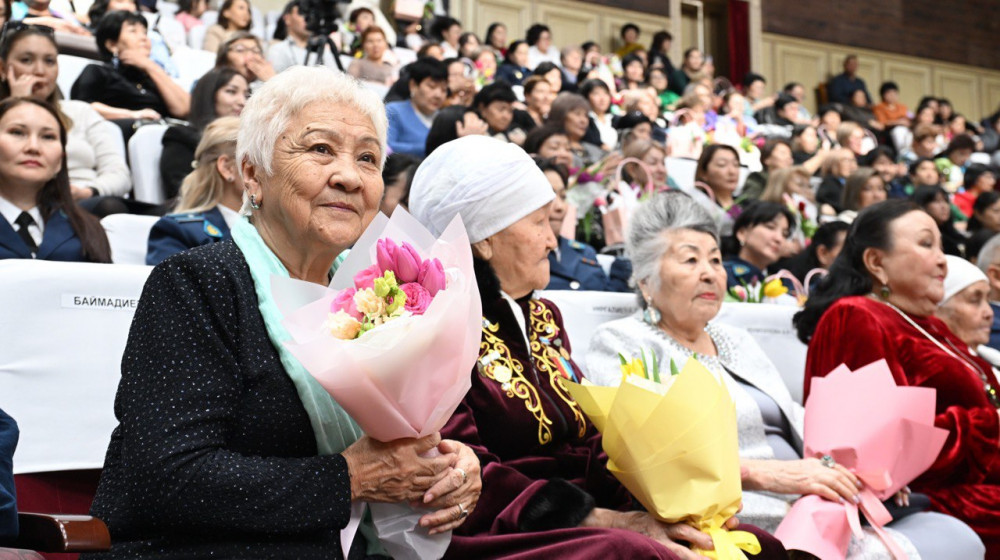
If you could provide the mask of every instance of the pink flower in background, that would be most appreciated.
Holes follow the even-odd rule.
[[[406,295],[405,309],[415,315],[423,315],[431,303],[433,296],[419,283],[412,282],[403,284],[399,287]]]
[[[441,290],[446,289],[446,278],[442,263],[436,258],[432,259],[426,260],[421,263],[417,280],[422,287],[433,297]]]
[[[369,289],[373,288],[375,278],[382,278],[382,272],[378,265],[373,265],[358,273],[354,278],[355,287],[359,290],[364,289]]]
[[[335,313],[342,311],[359,321],[363,318],[363,314],[358,310],[355,304],[354,299],[357,290],[353,288],[348,288],[340,292],[331,303],[330,312]]]

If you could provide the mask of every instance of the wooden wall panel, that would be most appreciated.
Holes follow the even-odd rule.
[[[614,8],[592,3],[568,0],[477,0],[453,0],[453,16],[462,21],[464,27],[483,36],[489,24],[497,20],[507,25],[510,40],[521,37],[530,25],[536,22],[544,23],[552,29],[554,44],[562,46],[596,40],[606,50],[617,49],[620,27],[628,22],[636,22],[642,29],[641,43],[648,43],[655,32],[661,29],[669,29],[670,19],[666,17]]]
[[[1000,76],[988,76],[981,79],[982,89],[982,112],[979,114],[984,117],[992,114],[1000,109]]]
[[[600,25],[599,20],[599,14],[595,11],[575,9],[561,5],[545,3],[536,5],[534,21],[545,23],[552,30],[553,42],[559,45],[578,44],[599,36]]]
[[[464,0],[458,5],[453,4],[453,12],[457,13],[456,18],[463,22],[463,27],[476,33],[480,38],[484,38],[488,26],[494,22],[502,22],[507,26],[509,41],[517,37],[523,37],[528,27],[533,23],[531,18],[532,4],[529,0],[490,0],[486,1],[472,0]]]
[[[775,42],[773,49],[773,58],[771,74],[765,76],[768,80],[768,91],[776,91],[781,88],[787,83],[795,81],[803,84],[808,92],[821,82],[828,73],[828,58],[826,53],[800,45]],[[816,104],[813,96],[807,94],[805,106],[812,112],[816,112]]]
[[[904,61],[892,59],[886,59],[883,65],[883,76],[886,81],[895,81],[900,88],[900,99],[902,103],[914,111],[919,101],[923,96],[930,95],[934,90],[931,77],[931,68],[925,64],[915,64]],[[877,95],[876,89],[880,84],[871,85],[873,95]]]
[[[934,89],[937,95],[949,99],[955,110],[976,120],[980,119],[979,110],[979,91],[978,76],[972,73],[958,71],[948,68],[935,68],[933,72],[934,76]]]
[[[859,74],[865,79],[870,91],[876,97],[882,80],[892,80],[899,83],[902,102],[913,110],[921,97],[928,95],[948,98],[959,112],[976,121],[1000,108],[1000,71],[966,66],[863,49],[846,49],[841,46],[768,33],[763,36],[764,69],[770,85],[775,89],[793,80],[802,82],[808,90],[829,79],[831,75],[841,72],[843,59],[851,51],[859,56]],[[807,108],[815,110],[816,100],[811,95],[806,101]]]

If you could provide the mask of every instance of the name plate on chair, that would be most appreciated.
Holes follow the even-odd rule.
[[[138,303],[138,298],[130,297],[121,297],[98,295],[62,294],[62,308],[81,309],[90,309],[117,310],[134,312]]]

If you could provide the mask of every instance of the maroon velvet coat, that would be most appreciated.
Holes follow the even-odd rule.
[[[854,369],[885,357],[897,385],[930,387],[937,390],[937,426],[948,430],[950,435],[935,463],[911,485],[914,491],[929,494],[935,509],[962,519],[980,535],[987,547],[987,558],[1000,558],[1000,445],[1000,423],[997,411],[987,397],[982,379],[968,367],[945,352],[906,321],[893,308],[867,297],[856,296],[840,299],[824,313],[809,345],[806,368],[805,393],[807,398],[812,378],[824,376],[842,363]],[[919,325],[954,353],[962,356],[984,373],[993,387],[999,387],[989,363],[969,353],[966,345],[952,333],[943,322],[933,317],[910,317]]]
[[[579,523],[594,506],[620,510],[633,509],[631,496],[606,469],[606,457],[601,448],[601,437],[563,387],[561,379],[579,375],[569,353],[571,349],[557,308],[549,301],[523,299],[519,303],[527,323],[529,347],[509,304],[504,299],[483,297],[484,322],[480,361],[472,375],[472,388],[442,432],[443,437],[462,441],[477,453],[482,463],[483,493],[466,523],[456,530],[446,558],[587,559],[602,558],[659,559],[676,558],[666,548],[648,538],[627,530],[578,528]],[[765,551],[757,557],[785,559],[785,552],[777,540],[756,528],[742,527],[758,534]]]

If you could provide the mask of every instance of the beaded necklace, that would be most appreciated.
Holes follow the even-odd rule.
[[[887,301],[880,299],[873,294],[869,294],[869,297],[886,305],[892,309],[898,314],[907,322],[938,347],[947,354],[960,362],[977,375],[982,381],[986,395],[989,400],[994,407],[1000,409],[1000,395],[997,390],[992,384],[984,371],[974,362],[963,357],[961,352],[947,347],[914,321],[908,315],[893,304]]]

